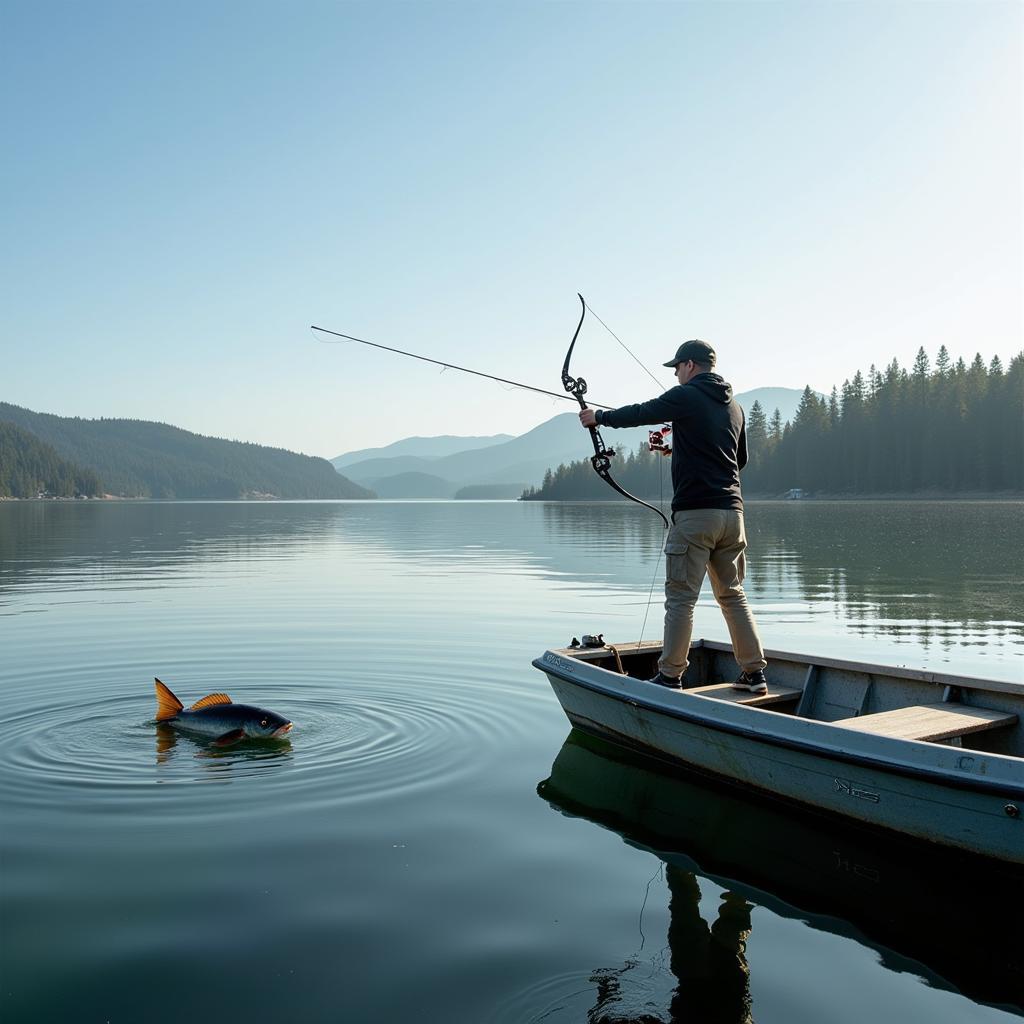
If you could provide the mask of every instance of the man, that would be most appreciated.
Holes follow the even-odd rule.
[[[673,482],[672,523],[666,544],[666,608],[663,649],[654,683],[679,689],[687,667],[694,609],[705,574],[710,575],[714,595],[724,615],[741,674],[732,687],[756,694],[767,693],[764,652],[743,588],[746,540],[739,473],[747,461],[744,412],[732,399],[732,387],[713,371],[716,361],[715,349],[702,340],[683,342],[673,359],[663,365],[674,368],[679,384],[652,401],[610,410],[583,409],[579,414],[582,425],[621,428],[672,422],[672,476]]]

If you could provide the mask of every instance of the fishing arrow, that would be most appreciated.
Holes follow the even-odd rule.
[[[355,342],[437,365],[447,369],[452,369],[563,400],[574,400],[574,396],[554,392],[519,382],[503,378],[479,371],[377,343],[317,326],[311,325],[312,330],[337,337],[346,341]],[[614,408],[591,402],[592,407],[604,409]],[[329,344],[329,339],[323,339]]]

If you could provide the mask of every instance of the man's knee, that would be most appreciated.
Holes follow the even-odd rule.
[[[723,605],[737,605],[746,603],[746,597],[742,585],[738,584],[734,586],[715,591],[715,596],[719,603]]]

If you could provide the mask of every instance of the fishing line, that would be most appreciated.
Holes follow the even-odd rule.
[[[618,343],[657,385],[663,389],[663,385],[650,370],[629,348],[589,304],[585,303],[587,308],[594,317],[612,336]],[[639,653],[642,644],[651,605],[653,601],[653,591],[657,580],[660,563],[660,557],[664,554],[668,538],[668,531],[666,531],[658,560],[653,573],[642,625],[636,648]],[[659,505],[664,503],[664,465],[659,463]]]
[[[658,869],[647,883],[643,900],[639,915],[638,926],[641,938],[641,943],[639,951],[643,951],[646,939],[643,929],[643,917],[651,886],[654,882],[657,879],[662,875],[664,864],[660,861]]]
[[[653,590],[657,580],[661,557],[665,555],[671,527],[664,534],[663,543],[659,555],[659,559],[656,563],[650,586],[647,604],[639,638],[637,644],[637,649],[639,653],[651,605],[653,601]],[[664,466],[659,464],[659,505],[664,503]],[[663,459],[665,457],[660,455],[658,457]]]
[[[653,592],[658,576],[661,563],[660,558],[664,555],[669,533],[670,532],[666,530],[662,547],[659,553],[659,559],[655,563],[655,568],[653,573],[643,621],[638,641],[636,647],[638,654],[643,641],[643,637],[649,615],[651,605],[653,601]]]

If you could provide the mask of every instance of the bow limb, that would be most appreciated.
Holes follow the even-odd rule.
[[[610,470],[612,457],[616,454],[614,450],[607,447],[597,427],[592,425],[589,430],[595,453],[590,460],[596,473],[616,491],[628,499],[652,511],[661,518],[667,530],[670,526],[669,521],[661,510],[632,494],[615,481]],[[567,352],[562,369],[562,382],[566,391],[577,399],[581,409],[587,408],[584,396],[587,390],[587,383],[582,377],[573,378],[570,372],[570,360],[586,314],[586,303],[582,295],[578,293],[581,304],[581,315]]]

